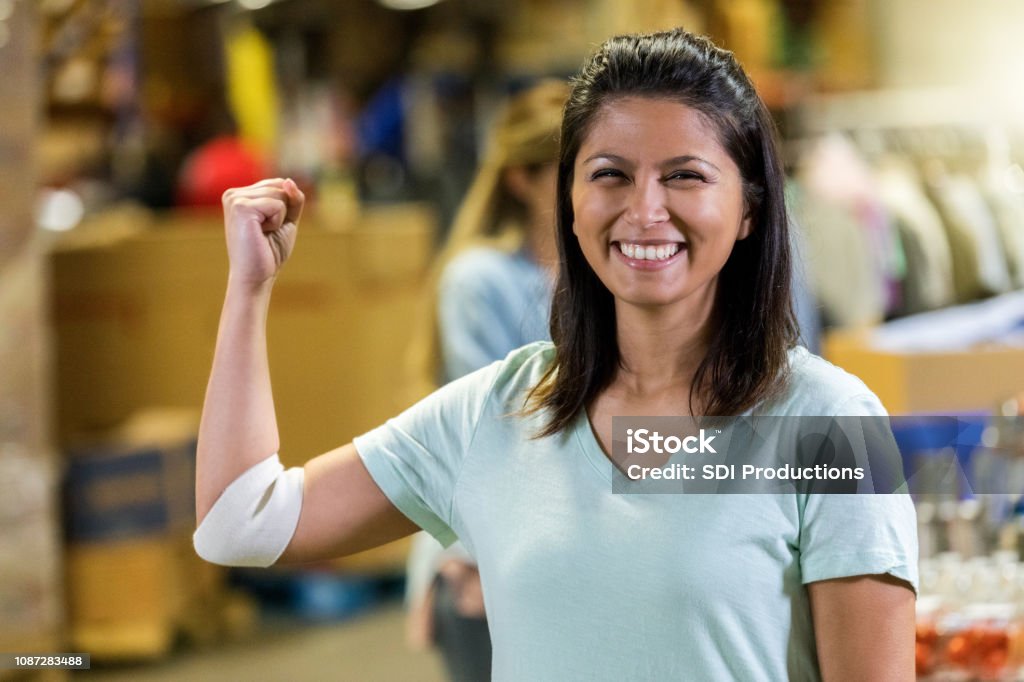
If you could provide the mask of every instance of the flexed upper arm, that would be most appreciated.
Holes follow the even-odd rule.
[[[498,362],[449,384],[382,425],[356,438],[353,443],[318,457],[305,465],[304,500],[294,539],[282,556],[282,561],[300,561],[352,553],[403,537],[422,527],[447,546],[456,539],[451,516],[455,488],[463,462],[499,371]]]
[[[451,516],[455,487],[466,455],[499,368],[496,364],[451,383],[384,424],[355,439],[352,443],[306,463],[302,510],[292,542],[281,558],[285,561],[302,561],[360,551],[405,536],[423,527],[446,546],[455,540]]]
[[[392,505],[367,472],[353,446],[349,444],[312,460],[304,467],[283,468],[276,454],[250,467],[225,489],[201,521],[193,537],[194,548],[203,559],[221,565],[266,567],[276,563],[294,563],[338,557],[385,543],[413,532],[416,527]]]
[[[304,466],[303,496],[299,518],[292,538],[277,563],[296,563],[343,556],[384,544],[415,532],[419,528],[397,509],[374,481],[362,461],[354,445],[348,444],[313,459]]]
[[[454,492],[463,459],[481,416],[498,369],[498,363],[448,385],[377,428],[356,438],[354,442],[315,458],[301,468],[284,469],[275,455],[250,468],[224,490],[193,536],[197,552],[208,561],[227,565],[268,566],[278,561],[289,563],[337,557],[377,546],[412,533],[420,526],[448,545],[456,538],[450,524]]]

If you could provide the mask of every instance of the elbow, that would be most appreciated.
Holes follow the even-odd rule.
[[[212,530],[204,522],[197,529],[193,535],[193,546],[198,556],[207,562],[223,566],[234,567],[268,567],[274,564],[277,557],[260,551],[254,547],[235,542],[229,541],[229,535],[216,530]]]
[[[228,486],[203,516],[193,536],[193,548],[203,560],[219,565],[246,567],[267,567],[274,564],[281,556],[294,535],[302,505],[303,469],[296,468],[284,470],[275,456],[251,468]]]

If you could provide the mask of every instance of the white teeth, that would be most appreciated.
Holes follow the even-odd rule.
[[[628,257],[637,260],[665,260],[672,257],[679,251],[680,245],[677,243],[666,244],[655,246],[645,246],[636,244],[620,242],[619,247],[620,251]]]
[[[644,246],[640,244],[630,244],[626,242],[620,242],[618,245],[618,250],[622,251],[627,257],[636,260],[666,260],[676,255],[679,251],[679,244],[660,244],[657,246]]]

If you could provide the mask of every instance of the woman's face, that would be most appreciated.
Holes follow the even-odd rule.
[[[619,303],[648,307],[667,306],[684,300],[696,305],[713,301],[717,277],[737,241],[750,235],[751,221],[745,214],[741,176],[735,163],[718,142],[716,131],[695,109],[666,98],[629,97],[610,101],[597,114],[575,160],[571,199],[575,217],[573,229],[588,263]]]

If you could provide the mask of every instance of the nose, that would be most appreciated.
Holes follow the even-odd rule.
[[[669,216],[666,204],[667,198],[666,189],[658,178],[653,178],[637,180],[633,186],[629,196],[626,214],[627,221],[632,225],[641,229],[667,221]]]

